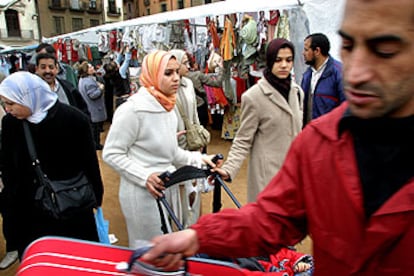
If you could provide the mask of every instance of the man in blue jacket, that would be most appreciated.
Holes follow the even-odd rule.
[[[306,63],[309,67],[304,73],[301,85],[305,94],[304,115],[304,125],[310,121],[330,111],[341,104],[345,99],[343,91],[342,74],[342,64],[329,55],[330,45],[328,38],[323,33],[315,33],[305,37],[303,55]]]

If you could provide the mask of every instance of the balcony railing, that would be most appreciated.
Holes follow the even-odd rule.
[[[4,40],[11,39],[19,38],[22,39],[34,39],[34,34],[33,30],[25,30],[27,29],[20,30],[20,33],[18,34],[13,33],[12,35],[9,35],[8,30],[3,28],[1,29],[0,30],[0,39],[6,39]]]
[[[70,7],[69,2],[68,0],[48,0],[48,4],[49,9],[56,10],[64,10]]]
[[[93,2],[91,1],[87,1],[87,12],[93,14],[98,14],[102,13],[102,4],[101,0],[97,0]]]
[[[110,16],[114,16],[112,17],[118,16],[122,15],[121,14],[120,8],[108,8],[107,11],[107,15]]]
[[[79,12],[84,12],[88,7],[88,3],[81,1],[77,1],[79,2],[71,2],[70,7],[70,11]]]

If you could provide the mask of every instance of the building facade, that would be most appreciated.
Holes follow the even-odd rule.
[[[168,11],[180,9],[207,4],[215,2],[224,1],[222,0],[137,0],[138,4],[138,7],[137,11],[139,16],[144,16]]]
[[[12,1],[2,1],[0,5],[0,44],[6,46],[24,46],[33,44],[38,42],[40,38],[40,34],[38,24],[39,16],[36,7],[35,1],[27,0],[14,0]]]
[[[41,33],[43,37],[49,37],[72,32],[102,24],[104,19],[103,12],[104,14],[102,0],[92,0],[88,1],[76,0],[37,0],[37,4],[40,18],[39,22]]]
[[[108,23],[112,23],[162,12],[186,8],[221,1],[219,0],[8,0],[0,2],[0,45],[11,46],[19,46],[32,45],[40,42],[43,37],[47,38],[63,34],[74,32]]]

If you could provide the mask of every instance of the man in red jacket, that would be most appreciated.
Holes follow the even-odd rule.
[[[414,265],[411,253],[414,247],[414,105],[414,2],[410,0],[347,0],[343,22],[339,32],[342,39],[341,52],[346,102],[332,112],[313,121],[306,127],[293,143],[282,168],[258,197],[256,202],[249,204],[238,210],[225,210],[219,213],[204,216],[189,229],[153,239],[154,247],[142,258],[166,269],[176,268],[183,256],[190,256],[197,252],[203,252],[213,256],[242,257],[268,255],[284,245],[296,244],[309,234],[313,241],[313,252],[315,263],[315,275],[413,275]]]

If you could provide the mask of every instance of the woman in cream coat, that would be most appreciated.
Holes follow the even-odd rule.
[[[134,247],[136,240],[149,240],[154,236],[162,233],[160,215],[155,198],[163,195],[159,191],[165,189],[158,175],[166,171],[174,171],[176,166],[191,165],[200,166],[204,161],[214,166],[211,162],[203,158],[200,152],[191,152],[179,148],[177,142],[177,117],[174,111],[176,99],[176,92],[179,86],[178,64],[175,57],[164,51],[155,51],[144,58],[140,80],[142,86],[138,92],[130,97],[127,101],[116,109],[111,127],[108,134],[103,151],[103,159],[120,174],[120,185],[119,198],[122,211],[126,221],[130,247]],[[178,199],[178,195],[165,195],[169,198],[174,198]],[[166,192],[170,192],[170,187]]]
[[[250,154],[248,169],[248,202],[255,201],[257,194],[264,189],[270,180],[280,169],[291,143],[302,127],[303,105],[303,91],[291,78],[291,71],[293,66],[294,48],[292,43],[284,39],[273,39],[267,49],[264,76],[261,80],[242,95],[241,104],[241,123],[226,160],[220,171],[224,179],[230,179],[236,176],[245,158]]]

